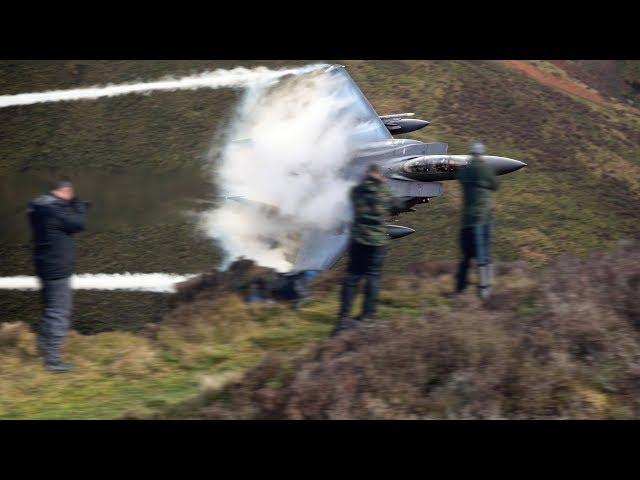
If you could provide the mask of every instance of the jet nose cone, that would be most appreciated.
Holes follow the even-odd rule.
[[[494,170],[497,175],[501,175],[513,172],[527,166],[527,164],[523,162],[505,157],[501,157],[487,156],[485,160]]]

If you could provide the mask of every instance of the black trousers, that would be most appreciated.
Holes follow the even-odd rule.
[[[495,222],[491,222],[462,228],[460,234],[460,246],[462,255],[462,259],[458,267],[456,278],[456,291],[461,292],[465,290],[467,286],[467,278],[469,265],[472,258],[476,258],[476,262],[480,266],[491,263],[491,246],[492,232]]]
[[[386,246],[373,246],[360,244],[356,242],[352,242],[349,249],[349,262],[345,279],[342,287],[340,317],[345,317],[350,316],[351,311],[354,300],[357,293],[358,285],[361,279],[365,279],[364,301],[363,308],[362,317],[370,317],[375,314],[375,310],[379,287],[379,283],[386,250]]]

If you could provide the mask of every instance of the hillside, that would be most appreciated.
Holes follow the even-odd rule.
[[[0,324],[0,418],[141,418],[288,419],[575,418],[638,418],[640,387],[640,248],[627,242],[608,252],[594,252],[584,259],[565,255],[539,270],[520,262],[504,262],[497,265],[496,293],[488,303],[481,304],[472,291],[456,300],[446,298],[455,262],[418,262],[405,273],[386,275],[382,286],[378,320],[369,327],[326,339],[334,324],[337,307],[340,272],[326,272],[313,282],[313,300],[296,311],[282,304],[246,304],[242,299],[250,278],[267,272],[238,261],[227,274],[211,272],[203,282],[186,284],[172,300],[174,307],[158,324],[150,324],[137,333],[117,331],[85,336],[73,331],[67,340],[67,357],[77,365],[73,372],[60,376],[43,371],[35,354],[34,335],[22,322]]]
[[[493,153],[523,160],[530,166],[504,178],[497,200],[497,231],[495,253],[499,260],[522,259],[538,266],[563,253],[584,253],[594,248],[610,246],[620,238],[639,238],[637,205],[640,193],[640,111],[620,98],[638,90],[638,68],[635,62],[623,62],[615,67],[590,64],[588,76],[581,62],[568,62],[573,69],[556,62],[526,62],[528,67],[581,89],[595,92],[606,100],[591,101],[501,61],[345,61],[346,67],[380,114],[410,111],[433,122],[429,127],[407,136],[425,141],[448,141],[451,153],[464,153],[470,140],[482,139]],[[33,105],[0,109],[0,162],[0,215],[4,227],[0,233],[0,275],[30,274],[29,240],[23,209],[30,197],[43,190],[43,179],[54,171],[73,175],[82,194],[94,202],[89,231],[77,238],[78,272],[165,271],[183,273],[203,271],[217,263],[219,255],[214,244],[197,232],[193,213],[203,207],[192,200],[211,198],[214,193],[206,163],[207,150],[223,131],[237,96],[234,90],[203,90],[132,95],[94,101]],[[6,94],[145,80],[242,65],[253,66],[258,62],[170,61],[101,61],[27,62],[5,61],[0,64],[0,93]],[[455,182],[447,183],[444,196],[399,219],[399,223],[415,228],[417,233],[393,244],[386,269],[399,272],[417,260],[454,259],[457,253],[456,234],[461,194]],[[84,331],[138,327],[149,320],[149,310],[139,304],[152,305],[152,320],[158,320],[167,307],[163,297],[151,294],[99,294],[78,292],[76,325]],[[7,314],[3,320],[31,320],[36,313],[32,293],[1,292],[0,306]],[[114,300],[121,307],[117,319],[105,316]],[[273,67],[304,64],[309,62],[259,62]],[[618,98],[609,94],[618,81],[625,86]]]
[[[444,280],[454,265],[421,263],[412,266],[410,276],[397,277],[384,293],[385,320],[291,352],[290,343],[272,343],[272,352],[239,380],[224,385],[203,385],[200,395],[157,413],[161,418],[260,419],[630,419],[640,416],[640,368],[640,250],[627,243],[610,252],[596,252],[583,259],[564,255],[535,273],[516,263],[498,265],[499,291],[484,306],[471,294],[452,302],[440,301],[432,279]],[[402,295],[408,290],[418,295]]]
[[[456,257],[460,193],[456,183],[447,183],[444,195],[397,222],[415,228],[417,233],[393,243],[383,279],[378,321],[370,328],[327,341],[336,317],[341,266],[316,279],[313,300],[298,311],[281,304],[246,305],[241,298],[249,272],[212,273],[203,290],[186,288],[178,295],[111,292],[76,292],[73,329],[65,350],[77,368],[66,376],[51,376],[38,364],[31,325],[37,317],[37,293],[0,291],[0,418],[638,418],[640,339],[638,331],[640,155],[639,64],[526,61],[517,68],[508,62],[424,61],[345,61],[346,67],[380,114],[413,111],[433,124],[407,137],[449,143],[451,153],[464,153],[470,140],[482,139],[492,152],[526,161],[528,167],[504,178],[497,197],[497,294],[484,306],[471,293],[458,300],[448,299]],[[0,220],[0,275],[31,274],[24,206],[42,187],[41,180],[54,171],[73,175],[82,196],[93,200],[89,231],[77,238],[78,272],[164,271],[185,273],[211,270],[220,256],[214,245],[197,233],[193,212],[203,207],[192,200],[214,197],[205,154],[227,124],[238,93],[230,90],[199,90],[0,109]],[[128,61],[11,62],[0,62],[0,95],[151,79],[258,62]],[[259,62],[275,67],[309,62]],[[622,239],[636,240],[636,246],[617,243]]]
[[[397,62],[381,65],[359,62],[350,71],[381,114],[409,110],[434,122],[429,127],[408,136],[422,140],[444,140],[450,143],[450,152],[465,152],[470,139],[481,138],[491,151],[526,162],[529,167],[502,179],[502,188],[497,197],[497,223],[496,254],[506,260],[523,259],[540,264],[559,254],[568,252],[581,253],[624,237],[638,238],[636,202],[640,193],[640,111],[619,103],[593,103],[541,83],[499,62],[442,62],[423,63]],[[427,233],[409,237],[394,249],[398,270],[408,263],[402,258],[452,258],[456,251],[456,221],[460,197],[456,184],[446,184],[445,195],[417,213],[402,218],[409,225]],[[392,77],[394,82],[382,82],[381,77]]]

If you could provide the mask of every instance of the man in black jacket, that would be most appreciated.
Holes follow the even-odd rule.
[[[34,245],[34,262],[37,275],[40,279],[43,307],[37,330],[38,349],[44,360],[46,368],[52,371],[61,372],[69,370],[72,365],[61,360],[61,347],[70,324],[72,301],[72,292],[70,284],[74,261],[72,235],[85,229],[85,213],[88,204],[76,198],[72,183],[66,179],[55,182],[50,193],[41,195],[30,202],[28,215],[31,226]]]

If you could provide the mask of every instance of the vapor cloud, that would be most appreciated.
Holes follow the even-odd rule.
[[[183,275],[163,273],[123,273],[121,274],[80,274],[71,276],[71,285],[74,290],[114,290],[137,291],[164,293],[171,293],[175,291],[175,284],[189,279],[196,275]],[[0,289],[27,290],[40,290],[40,282],[37,277],[29,276],[13,276],[11,277],[0,277]]]
[[[234,196],[241,196],[250,202],[221,201],[219,206],[203,215],[203,226],[207,234],[218,241],[226,254],[221,267],[225,268],[233,261],[242,257],[254,260],[260,265],[283,271],[290,270],[297,251],[300,232],[310,229],[324,231],[337,229],[351,218],[348,193],[353,183],[345,179],[342,171],[351,158],[350,134],[359,122],[353,98],[345,87],[346,78],[317,71],[312,73],[284,78],[272,85],[248,84],[222,147],[214,151],[212,169],[219,193]]]
[[[298,74],[312,71],[324,66],[315,64],[299,68],[294,68],[274,70],[264,67],[258,67],[251,69],[239,67],[230,70],[220,69],[205,72],[195,75],[178,78],[167,78],[157,81],[115,85],[99,86],[84,88],[9,95],[0,95],[0,108],[38,103],[85,100],[93,100],[105,97],[110,97],[135,93],[141,94],[156,91],[166,91],[189,90],[204,88],[214,89],[223,88],[238,88],[257,83],[272,82],[285,75]]]

